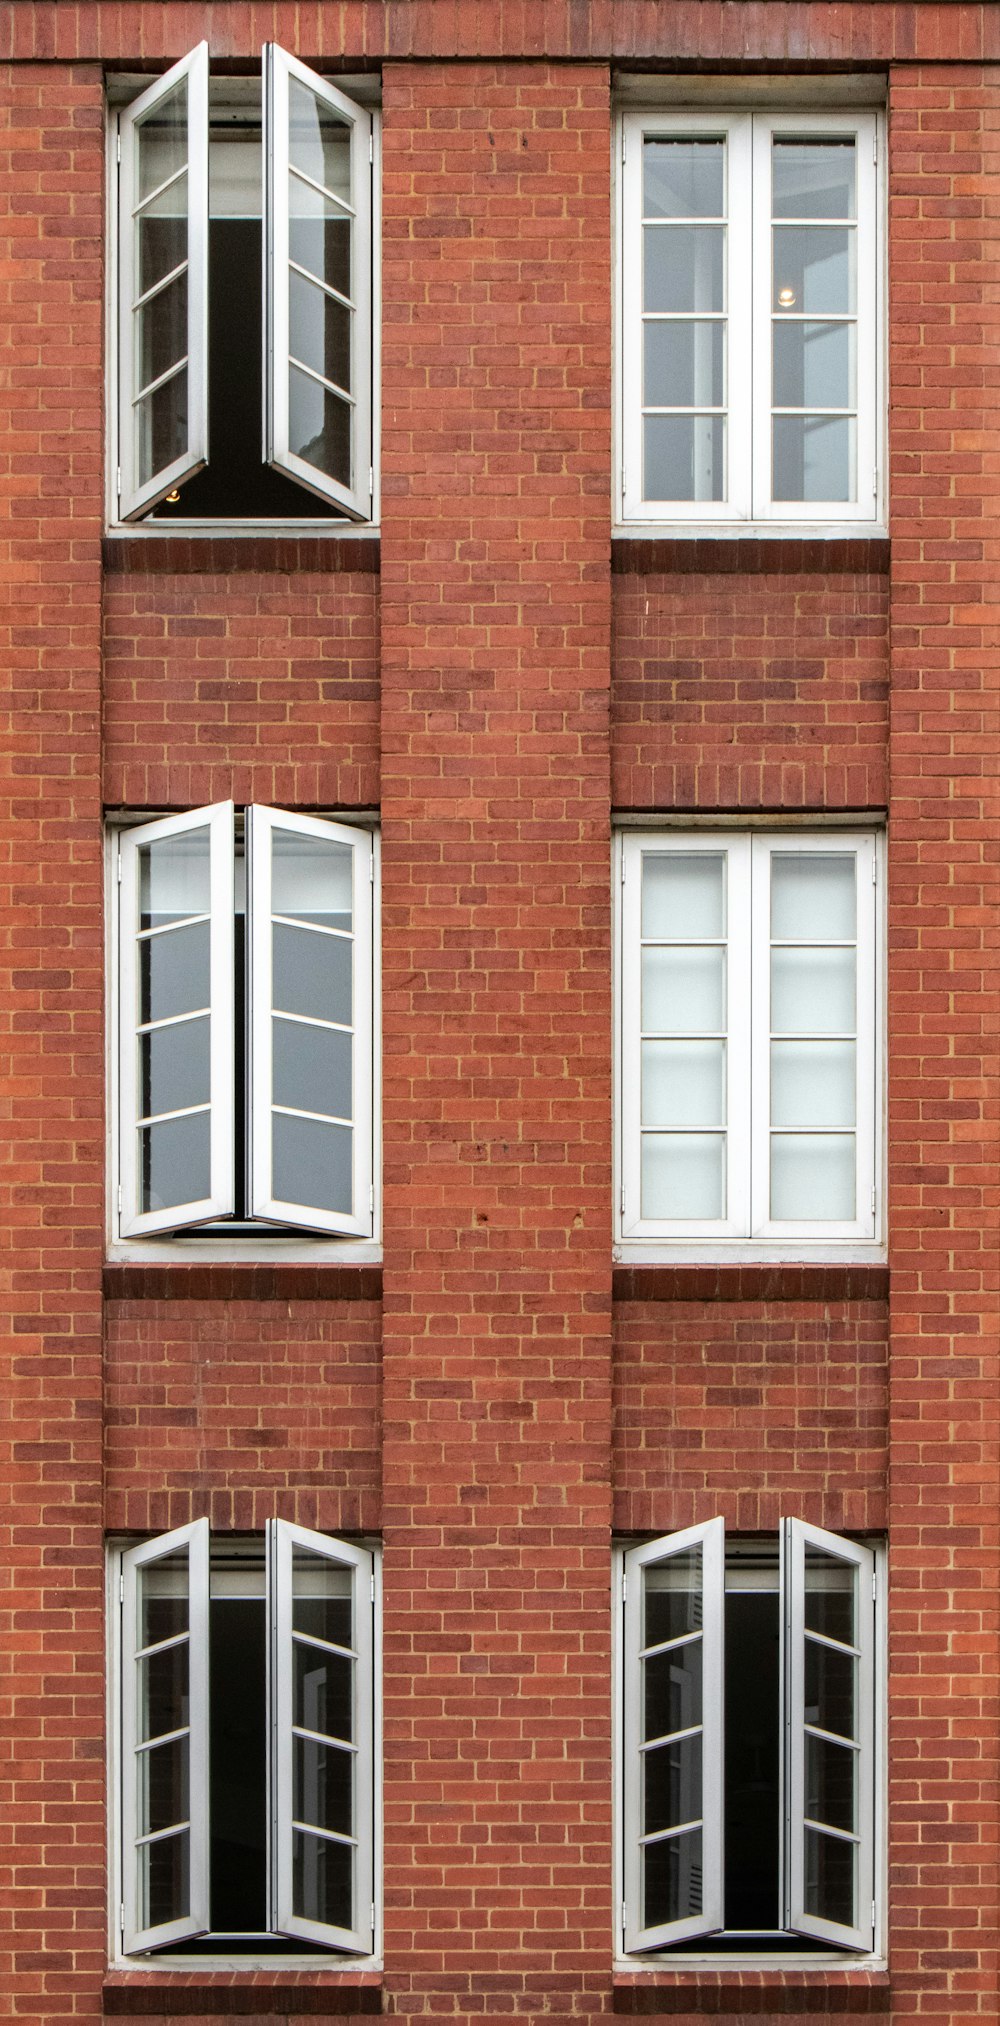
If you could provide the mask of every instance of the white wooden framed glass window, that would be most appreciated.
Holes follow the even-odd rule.
[[[791,1519],[782,1523],[780,1539],[727,1539],[721,1518],[617,1553],[614,1622],[616,1702],[616,1940],[624,1956],[680,1948],[753,1955],[786,1949],[793,1935],[808,1946],[871,1954],[880,1943],[883,1827],[880,1794],[884,1688],[882,1650],[884,1576],[882,1551]]]
[[[619,367],[620,495],[622,521],[831,523],[872,524],[883,515],[883,245],[878,113],[871,111],[720,111],[628,111],[621,114]]]
[[[375,196],[377,115],[273,43],[264,46],[260,79],[210,78],[208,46],[203,44],[113,117],[113,188],[117,198],[116,445],[112,490],[113,518],[161,524],[308,518],[372,521],[375,507],[375,399],[378,248]],[[247,313],[246,278],[257,269],[264,276],[258,314]]]
[[[228,803],[117,830],[112,834],[112,946],[116,969],[113,1036],[112,1237],[129,1240],[211,1226],[250,1236],[272,1227],[367,1239],[375,1236],[377,839],[370,830],[255,806],[239,817]]]
[[[832,830],[808,832],[622,832],[617,841],[620,946],[618,969],[618,1237],[624,1241],[664,1240],[676,1247],[703,1241],[815,1247],[877,1242],[880,1230],[882,959],[878,833]]]
[[[115,1776],[116,1954],[185,1956],[192,1950],[239,1958],[286,1941],[294,1954],[323,1949],[370,1957],[377,1940],[378,1712],[376,1694],[379,1559],[375,1551],[280,1521],[269,1522],[264,1538],[210,1536],[206,1519],[112,1555]]]

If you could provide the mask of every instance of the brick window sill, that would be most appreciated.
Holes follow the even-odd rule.
[[[232,1263],[207,1261],[178,1263],[104,1263],[103,1292],[107,1301],[226,1301],[261,1300],[380,1301],[382,1294],[382,1267],[376,1264],[340,1264],[248,1261]]]
[[[203,2018],[263,2014],[273,2018],[309,2015],[322,2017],[381,2013],[382,2007],[382,1975],[380,1970],[306,1971],[272,1970],[206,1970],[198,1969],[179,1971],[109,1971],[105,1976],[102,1994],[104,2015],[141,2017],[184,2016]]]
[[[666,534],[640,533],[616,536],[612,544],[612,574],[633,575],[724,573],[756,575],[793,574],[887,574],[890,566],[890,540],[884,535],[798,536],[784,532],[772,536],[684,535],[673,532]]]
[[[102,561],[107,574],[215,574],[253,573],[378,574],[380,567],[380,540],[376,533],[351,538],[335,535],[280,533],[217,534],[179,531],[152,535],[116,534],[103,538]]]
[[[744,2019],[759,2016],[792,2018],[837,2015],[887,2016],[891,2008],[890,1978],[887,1969],[823,1967],[807,1973],[799,1969],[685,1968],[616,1972],[613,1981],[613,2011],[618,2014],[672,2016],[693,2014]]]
[[[889,1293],[889,1268],[883,1263],[743,1263],[683,1264],[679,1263],[619,1264],[613,1268],[613,1297],[615,1301],[796,1301],[886,1301]]]

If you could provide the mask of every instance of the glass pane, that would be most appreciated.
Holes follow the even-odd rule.
[[[696,1638],[684,1645],[654,1654],[642,1662],[644,1674],[644,1740],[662,1737],[700,1724],[702,1717],[702,1679],[703,1645],[701,1638]]]
[[[353,886],[353,848],[325,838],[276,829],[272,833],[272,913],[323,927],[346,931],[352,928]]]
[[[773,310],[790,311],[816,316],[830,313],[853,314],[857,308],[855,266],[856,247],[854,229],[847,226],[774,226],[773,231]]]
[[[855,1145],[854,1134],[790,1135],[775,1133],[771,1140],[770,1215],[778,1221],[814,1220],[854,1221],[856,1213]]]
[[[152,287],[185,263],[188,257],[188,179],[185,173],[136,217],[133,228],[134,300],[143,297]]]
[[[349,392],[351,385],[351,329],[353,312],[314,283],[290,269],[289,278],[289,348],[293,357]]]
[[[726,421],[724,416],[672,415],[646,415],[643,425],[643,497],[651,501],[722,501],[726,492]]]
[[[278,1019],[273,1022],[273,1091],[275,1104],[350,1120],[353,1114],[352,1072],[353,1041],[350,1033]]]
[[[697,1734],[651,1750],[644,1755],[644,1798],[643,1831],[648,1835],[700,1819],[702,1811],[702,1780],[703,1736]]]
[[[210,926],[205,922],[161,933],[154,933],[139,944],[139,1018],[141,1023],[160,1021],[207,1008],[210,1000]]]
[[[851,1834],[857,1831],[856,1782],[857,1753],[807,1733],[805,1740],[805,1813],[810,1819]]]
[[[206,1017],[154,1030],[139,1037],[140,1063],[140,1106],[143,1117],[175,1111],[208,1102],[210,1097],[210,1017]]]
[[[351,406],[293,365],[289,368],[289,446],[291,451],[333,479],[346,486],[351,484]]]
[[[353,1831],[353,1754],[316,1741],[295,1736],[293,1740],[293,1813],[297,1820],[325,1829],[348,1835]]]
[[[144,1213],[208,1199],[211,1193],[210,1146],[210,1113],[206,1110],[139,1129],[141,1181],[141,1208]]]
[[[726,1046],[724,1041],[685,1041],[646,1041],[641,1044],[642,1091],[641,1104],[642,1124],[648,1126],[716,1126],[725,1123],[725,1066]]]
[[[140,203],[186,164],[188,151],[187,130],[187,81],[185,77],[145,115],[136,128],[138,162],[137,179],[137,193]]]
[[[645,1847],[643,1853],[643,1923],[650,1927],[700,1914],[702,1907],[702,1831],[698,1829],[677,1837],[666,1837]]]
[[[804,1837],[804,1853],[805,1867],[804,1890],[805,1910],[809,1914],[851,1927],[857,1925],[855,1876],[857,1847],[854,1843],[827,1836],[816,1830],[806,1829]]]
[[[137,1757],[139,1822],[139,1834],[155,1833],[187,1820],[190,1812],[189,1791],[189,1741],[186,1735],[141,1753]]]
[[[773,406],[780,408],[854,408],[856,401],[856,326],[852,323],[793,320],[775,322],[773,329]]]
[[[856,1619],[857,1573],[854,1565],[838,1560],[823,1549],[807,1544],[805,1548],[805,1583],[804,1614],[806,1628],[848,1646],[856,1646]]]
[[[136,405],[133,411],[136,467],[140,484],[144,484],[186,452],[188,441],[188,373],[186,366]]]
[[[725,934],[725,858],[723,854],[649,853],[642,855],[642,909],[641,932],[644,937],[662,937],[680,941],[722,938]]]
[[[725,207],[725,142],[723,138],[691,139],[646,139],[643,148],[643,213],[648,217],[722,217]]]
[[[347,298],[351,299],[351,223],[341,208],[305,184],[293,174],[289,177],[289,253],[291,261],[316,276]]]
[[[141,1649],[178,1635],[188,1630],[189,1552],[186,1545],[137,1570],[137,1612],[136,1645]]]
[[[771,1124],[777,1126],[854,1126],[856,1109],[856,1044],[850,1040],[826,1041],[776,1041],[771,1043]]]
[[[190,1908],[190,1882],[189,1833],[186,1829],[141,1847],[137,1853],[139,1880],[139,1923],[142,1928],[153,1927],[188,1915]]]
[[[725,1028],[725,952],[723,948],[681,946],[673,948],[645,948],[641,954],[641,1023],[644,1031],[717,1032]]]
[[[643,1642],[645,1646],[661,1644],[702,1629],[703,1605],[702,1548],[696,1546],[674,1554],[661,1565],[647,1567],[643,1574],[644,1619]]]
[[[301,1830],[293,1830],[293,1910],[298,1917],[344,1928],[352,1927],[353,1850],[351,1845],[329,1841]]]
[[[134,392],[138,393],[180,361],[187,354],[188,278],[186,271],[157,293],[136,315],[135,379]]]
[[[802,1033],[854,1032],[856,1019],[856,957],[854,949],[805,948],[773,948],[771,954],[771,1028],[776,1033]]]
[[[350,132],[342,116],[321,100],[305,83],[292,76],[289,80],[288,115],[289,160],[293,165],[347,203],[350,199]]]
[[[138,1660],[138,1736],[142,1742],[164,1736],[187,1725],[189,1721],[189,1640],[183,1639],[176,1644],[155,1650]]]
[[[658,225],[643,227],[643,270],[644,286],[643,309],[648,312],[698,313],[721,312],[725,309],[725,226]]]
[[[210,909],[210,833],[206,826],[141,847],[138,851],[140,928],[146,930],[193,916],[207,914]]]
[[[353,945],[349,940],[275,923],[272,928],[273,1000],[275,1010],[350,1026],[353,1012],[352,974],[353,970]]]
[[[329,1643],[349,1648],[352,1644],[352,1581],[350,1571],[340,1567],[306,1548],[294,1547],[293,1552],[293,1583],[292,1624],[294,1630]]]
[[[293,1722],[296,1727],[351,1742],[353,1736],[352,1688],[355,1663],[347,1657],[294,1639],[293,1644]]]
[[[719,407],[725,402],[725,356],[726,328],[722,321],[677,320],[663,321],[644,322],[644,369],[643,402],[647,407]]]
[[[773,213],[774,217],[851,218],[856,217],[856,142],[852,137],[811,141],[774,137],[772,154],[773,176]]]
[[[688,1134],[643,1134],[641,1142],[641,1217],[656,1219],[685,1219],[708,1222],[725,1217],[725,1140],[722,1134]]]
[[[799,502],[851,501],[857,497],[856,444],[856,423],[853,417],[806,416],[774,416],[772,424],[773,438],[772,495],[775,500]]]
[[[349,1126],[331,1125],[276,1112],[272,1118],[273,1138],[273,1188],[276,1201],[350,1215],[353,1205],[353,1132]]]
[[[856,932],[855,854],[807,854],[773,853],[771,860],[771,934],[774,939],[805,942],[854,941]]]

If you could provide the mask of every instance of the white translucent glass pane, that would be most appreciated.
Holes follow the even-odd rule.
[[[188,153],[187,78],[183,79],[137,123],[136,140],[138,152],[137,195],[140,203],[186,165]]]
[[[204,1110],[139,1128],[140,1170],[140,1206],[143,1213],[176,1207],[209,1198],[211,1191],[210,1112]]]
[[[856,404],[856,325],[852,322],[827,322],[792,318],[773,324],[773,361],[772,398],[775,408],[854,408]]]
[[[642,856],[641,936],[660,937],[674,941],[707,940],[725,937],[725,853],[661,853],[649,851]]]
[[[693,1633],[701,1633],[703,1626],[703,1557],[701,1544],[671,1554],[662,1564],[647,1565],[643,1578],[643,1646],[663,1644]]]
[[[346,203],[350,202],[350,131],[341,114],[324,102],[301,79],[291,76],[289,80],[288,113],[289,159],[293,166]]]
[[[166,1020],[182,1014],[192,1013],[208,1007],[210,998],[211,954],[209,922],[196,922],[164,933],[150,935],[140,941],[138,947],[139,991],[139,1018],[142,1023]]]
[[[289,269],[289,348],[293,357],[327,380],[349,391],[351,384],[352,311],[311,280]]]
[[[850,1647],[857,1644],[858,1571],[856,1565],[845,1562],[814,1543],[806,1543],[805,1550],[804,1577],[804,1621],[807,1630]]]
[[[139,890],[140,928],[144,930],[210,912],[210,834],[207,825],[139,848]]]
[[[353,1043],[351,1034],[337,1029],[276,1018],[273,1023],[273,1097],[276,1104],[293,1109],[350,1120],[353,1111],[352,1088]]]
[[[718,1126],[725,1123],[725,1066],[726,1044],[722,1041],[645,1041],[641,1045],[642,1126]]]
[[[810,942],[853,941],[856,934],[856,862],[854,853],[774,853],[771,858],[771,936],[777,940]]]
[[[175,1637],[187,1631],[189,1626],[189,1549],[187,1544],[138,1567],[136,1582],[136,1615],[135,1644],[139,1650]]]
[[[725,1216],[725,1134],[653,1134],[641,1135],[640,1216],[649,1219],[684,1219],[702,1222],[716,1221]]]
[[[643,497],[650,501],[723,501],[726,495],[726,419],[720,415],[646,415],[643,426]]]
[[[848,226],[799,225],[773,227],[773,310],[794,311],[811,315],[853,314],[857,306],[855,229]]]
[[[857,497],[857,429],[854,417],[794,416],[781,415],[773,417],[772,470],[772,495],[774,500],[799,503],[831,501],[848,502]]]
[[[644,311],[720,313],[725,307],[725,227],[702,225],[647,225],[643,230]]]
[[[851,1040],[780,1040],[771,1043],[771,1124],[776,1127],[854,1127],[856,1117],[856,1043]]]
[[[721,138],[646,139],[643,148],[643,211],[645,217],[721,217],[725,208],[725,140]]]
[[[856,214],[856,141],[851,137],[816,140],[775,138],[772,150],[773,216],[781,218],[854,218]]]
[[[291,173],[288,186],[289,216],[288,224],[289,256],[292,261],[348,298],[351,293],[351,218],[341,207]]]
[[[852,1221],[856,1215],[856,1163],[854,1134],[828,1134],[821,1135],[776,1133],[771,1136],[770,1215],[776,1221]]]
[[[155,1028],[139,1037],[140,1116],[147,1118],[208,1103],[211,1095],[210,1074],[210,1018],[206,1016]]]
[[[273,1189],[277,1201],[311,1207],[333,1213],[351,1214],[353,1206],[353,1132],[351,1127],[275,1112],[272,1116]]]
[[[672,948],[648,948],[642,951],[641,1023],[644,1032],[717,1033],[725,1027],[725,952],[722,948],[681,946]]]
[[[350,930],[352,923],[353,891],[353,848],[334,839],[277,829],[272,830],[272,913],[328,928]]]
[[[134,300],[144,295],[155,285],[188,260],[189,209],[188,176],[186,170],[136,215],[133,224]]]
[[[723,320],[670,319],[644,321],[644,364],[643,403],[648,407],[713,408],[725,404],[725,361],[726,327]]]
[[[853,948],[822,949],[804,946],[772,948],[771,957],[771,1030],[778,1034],[854,1033],[856,1017],[856,954]]]
[[[308,928],[275,923],[272,930],[273,974],[272,998],[275,1010],[350,1027],[353,1017],[353,942],[347,938],[319,933]]]

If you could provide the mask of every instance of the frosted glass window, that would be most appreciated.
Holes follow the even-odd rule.
[[[771,1140],[771,1169],[770,1214],[775,1221],[851,1221],[856,1213],[855,1143],[853,1135],[841,1134],[774,1133]]]
[[[719,1032],[725,1026],[725,950],[721,947],[680,947],[647,947],[642,954],[642,1025],[645,1032],[697,1034]]]
[[[771,882],[771,932],[774,939],[817,943],[828,940],[853,941],[856,933],[856,883],[855,854],[849,853],[824,855],[812,853],[795,856],[777,851],[772,857]]]
[[[681,941],[692,938],[717,939],[725,936],[725,860],[722,854],[663,854],[647,853],[642,862],[643,897],[642,910],[642,933],[644,937],[658,937]]]
[[[718,1134],[688,1132],[684,1134],[644,1133],[641,1146],[641,1215],[646,1219],[716,1222],[725,1214],[725,1136]]]

